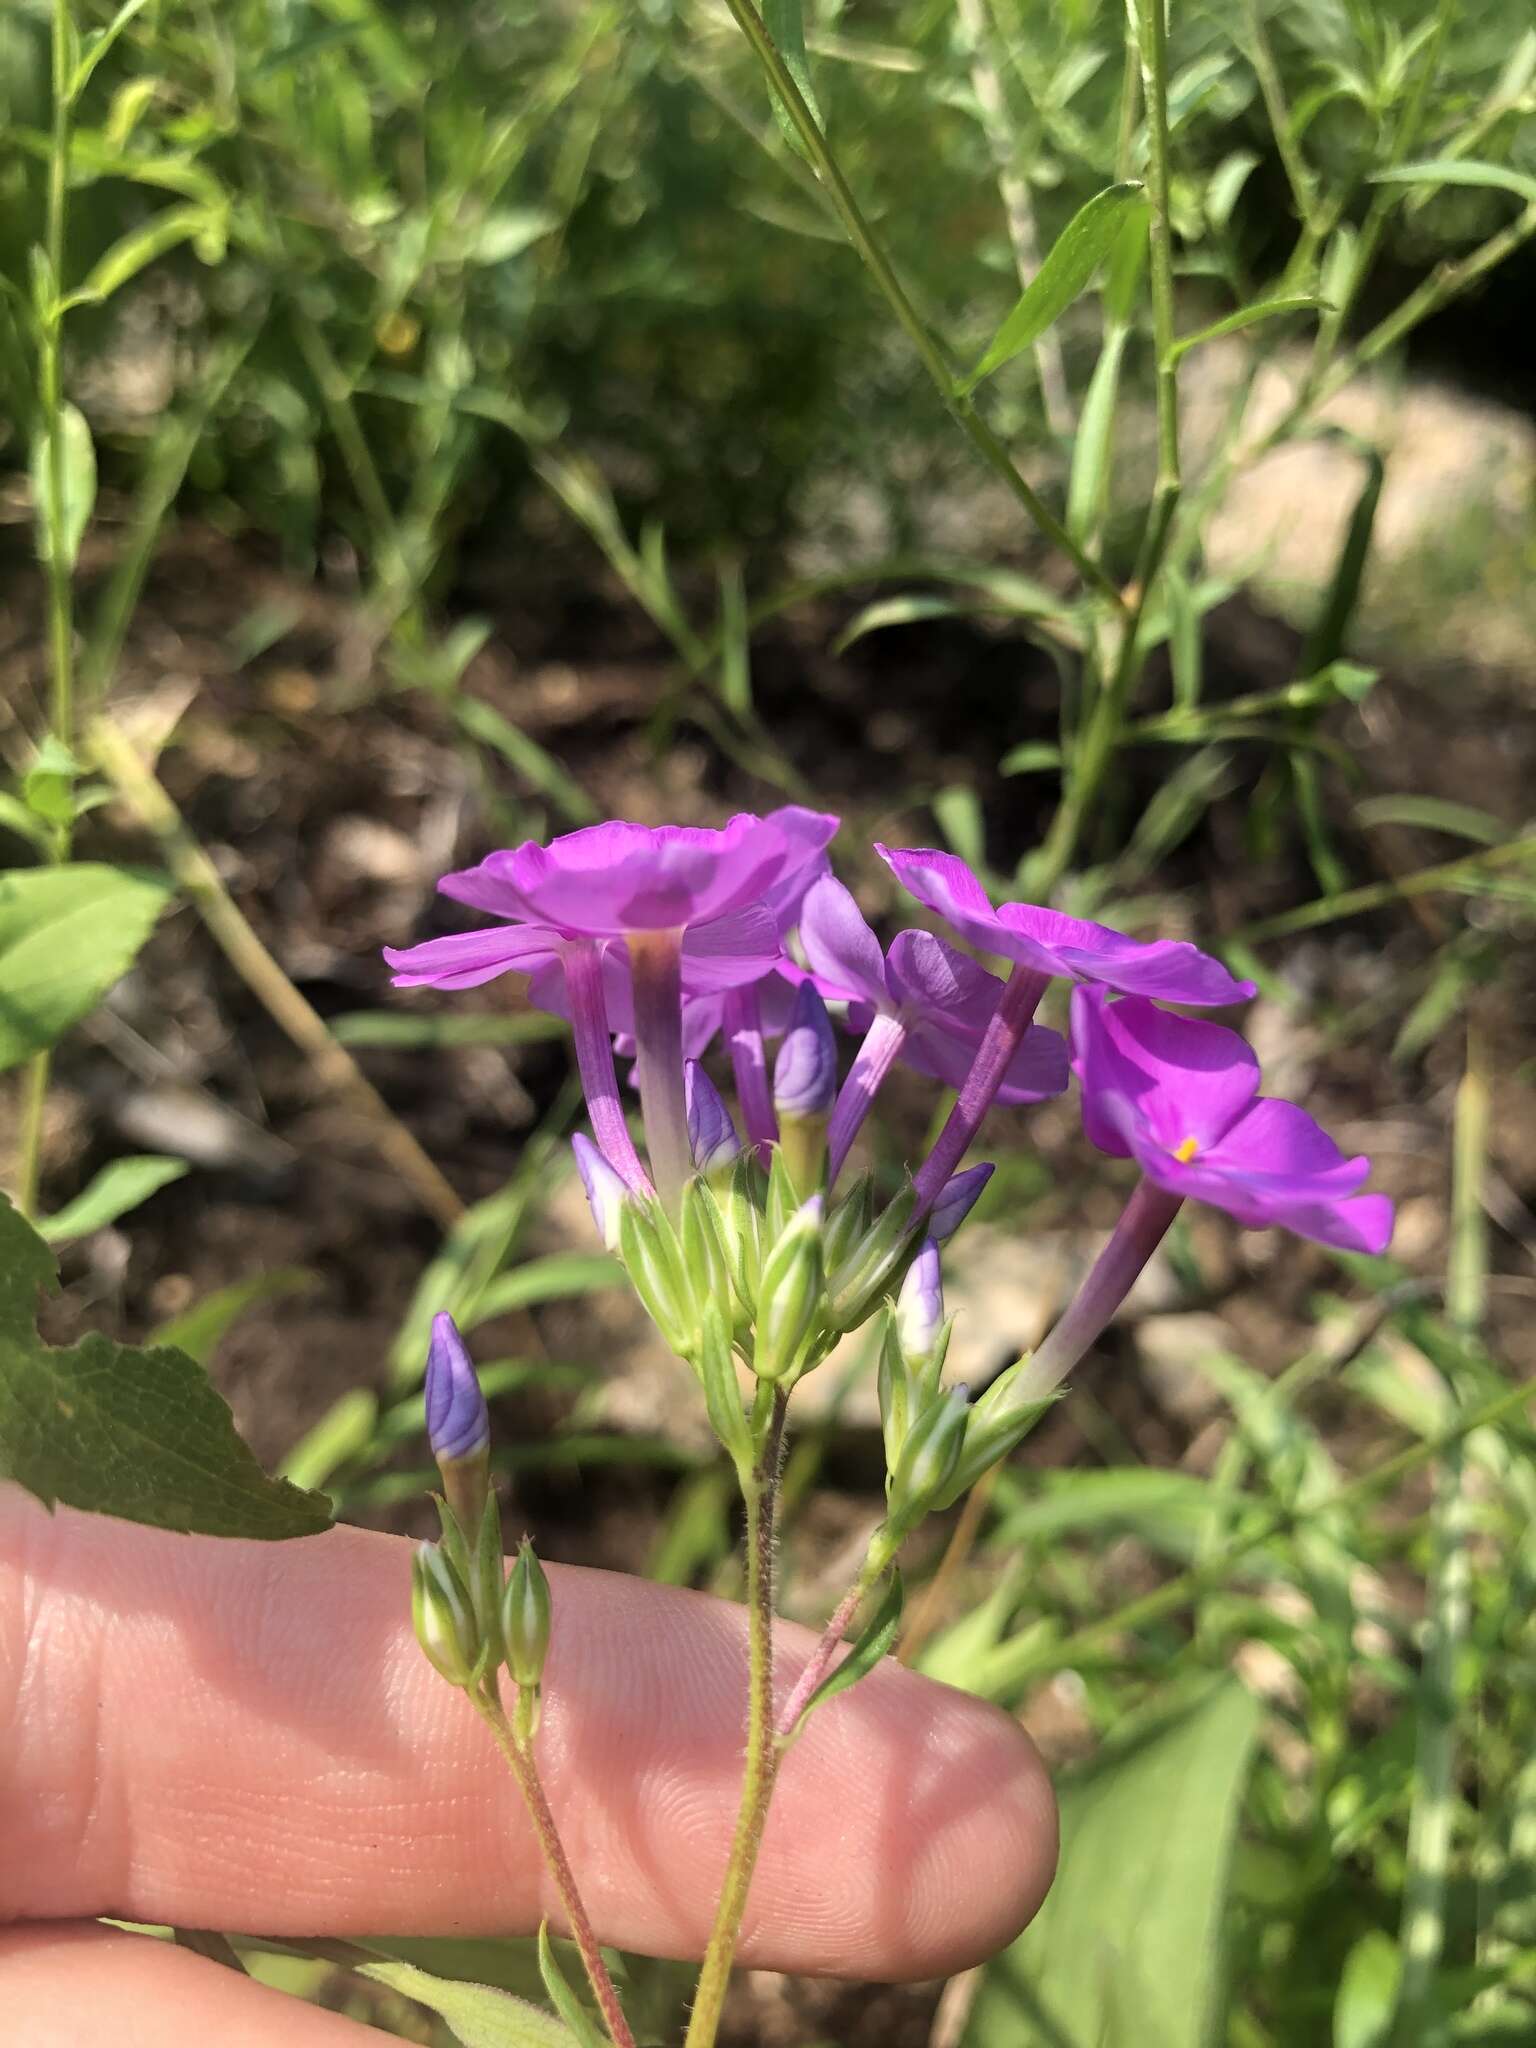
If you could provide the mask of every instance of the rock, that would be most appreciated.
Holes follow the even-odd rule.
[[[1133,1338],[1143,1375],[1162,1407],[1172,1417],[1196,1428],[1226,1406],[1221,1393],[1199,1370],[1199,1360],[1208,1355],[1233,1349],[1232,1334],[1223,1319],[1207,1311],[1149,1315],[1136,1324]]]

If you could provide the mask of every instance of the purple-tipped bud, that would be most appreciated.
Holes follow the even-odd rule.
[[[991,1163],[983,1163],[953,1175],[939,1193],[928,1219],[929,1234],[936,1243],[941,1244],[954,1235],[969,1213],[995,1170]]]
[[[908,1270],[899,1295],[896,1310],[897,1333],[905,1356],[915,1364],[926,1361],[938,1342],[945,1316],[939,1249],[934,1239],[930,1236],[923,1244]]]
[[[696,1170],[707,1177],[728,1169],[741,1151],[741,1144],[728,1108],[718,1091],[697,1061],[688,1061],[684,1068],[686,1113],[691,1154]]]
[[[440,1466],[477,1457],[489,1448],[489,1416],[475,1370],[452,1316],[444,1311],[433,1318],[425,1381],[426,1422],[431,1449]]]
[[[595,1144],[582,1133],[576,1133],[571,1141],[576,1163],[585,1191],[594,1223],[604,1247],[611,1252],[618,1252],[622,1218],[628,1191],[621,1176]]]
[[[829,1115],[837,1094],[837,1053],[835,1036],[823,999],[813,984],[807,980],[800,985],[790,1020],[774,1066],[773,1106],[781,1118],[823,1118]]]

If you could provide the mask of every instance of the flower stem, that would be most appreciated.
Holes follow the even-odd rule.
[[[862,1568],[829,1619],[809,1659],[780,1710],[776,1726],[781,1752],[789,1743],[809,1700],[832,1668],[839,1649],[857,1613],[891,1562],[892,1547],[881,1542],[884,1524],[871,1543]]]
[[[1043,1400],[1077,1364],[1110,1321],[1174,1219],[1183,1200],[1144,1178],[1132,1195],[1112,1235],[1071,1303],[1031,1358],[1014,1389],[1012,1405],[1027,1406]]]
[[[491,1730],[518,1785],[537,1836],[539,1848],[559,1896],[569,1932],[580,1953],[591,1988],[614,2048],[635,2048],[635,2042],[576,1883],[540,1778],[531,1743],[519,1740],[491,1683],[483,1691],[472,1691],[469,1696]]]
[[[1006,1075],[1007,1069],[1029,1026],[1048,983],[1049,976],[1021,964],[1015,966],[987,1026],[960,1094],[933,1148],[914,1179],[918,1207],[913,1218],[914,1226],[930,1209],[959,1164]]]
[[[675,931],[631,933],[627,941],[632,973],[635,1032],[642,1109],[651,1173],[664,1203],[674,1211],[693,1168],[688,1134],[682,1040],[681,932]]]
[[[699,1978],[684,2048],[714,2048],[741,1924],[771,1802],[780,1755],[776,1741],[772,1646],[774,1595],[775,1513],[787,1396],[777,1387],[765,1442],[745,1490],[749,1672],[747,1749],[740,1808],[716,1915]]]
[[[834,1187],[849,1150],[908,1034],[898,1018],[877,1014],[866,1033],[835,1102],[827,1133],[828,1156],[827,1181],[829,1189]]]
[[[631,1189],[644,1196],[651,1194],[651,1184],[633,1144],[621,1102],[608,1023],[599,950],[593,941],[573,941],[565,947],[564,966],[578,1068],[596,1144]]]
[[[769,1082],[763,1040],[760,999],[755,986],[729,990],[725,1000],[724,1023],[743,1126],[748,1142],[756,1146],[765,1168],[768,1163],[768,1149],[779,1137]]]

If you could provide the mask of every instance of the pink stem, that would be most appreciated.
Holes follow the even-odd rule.
[[[1021,964],[1015,966],[990,1019],[956,1103],[929,1156],[915,1178],[914,1186],[918,1201],[918,1218],[927,1212],[957,1168],[1002,1083],[1049,981],[1049,976]]]
[[[831,1668],[844,1636],[868,1591],[866,1583],[862,1575],[848,1590],[827,1624],[809,1659],[786,1699],[777,1724],[777,1733],[786,1738],[793,1730],[806,1705]]]
[[[724,1026],[747,1143],[754,1144],[765,1167],[768,1163],[768,1147],[778,1139],[778,1126],[773,1106],[763,1041],[759,992],[755,985],[731,989],[725,997]]]
[[[835,1103],[828,1128],[828,1188],[834,1187],[851,1145],[907,1037],[907,1029],[896,1016],[877,1014],[866,1033]]]
[[[595,940],[572,940],[564,947],[564,967],[577,1061],[594,1136],[600,1150],[633,1191],[649,1197],[652,1185],[631,1139],[619,1091],[606,1012],[601,957]]]
[[[1166,1233],[1180,1207],[1182,1197],[1166,1192],[1144,1177],[1132,1195],[1112,1235],[1072,1301],[1030,1359],[1014,1388],[1008,1406],[1032,1404],[1046,1398],[1075,1366],[1103,1332]]]

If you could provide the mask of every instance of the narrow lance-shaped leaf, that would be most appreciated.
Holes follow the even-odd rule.
[[[61,444],[58,466],[61,488],[55,492],[55,462],[51,437],[44,427],[34,437],[31,455],[31,480],[35,518],[36,549],[40,560],[50,563],[56,555],[65,568],[73,569],[81,540],[95,503],[97,475],[94,441],[88,424],[76,406],[66,401],[61,407],[59,428]]]
[[[95,1332],[68,1349],[44,1345],[35,1329],[35,1297],[56,1282],[53,1258],[44,1242],[10,1204],[0,1200],[0,1477],[12,1479],[50,1507],[59,1503],[180,1532],[274,1540],[318,1533],[330,1523],[329,1502],[264,1473],[235,1430],[229,1409],[198,1366],[176,1349],[123,1347]]]
[[[94,265],[80,286],[66,297],[65,307],[105,301],[142,269],[179,243],[211,232],[222,234],[222,215],[200,204],[193,203],[164,209],[112,245]]]
[[[818,128],[824,126],[811,75],[806,48],[803,16],[804,0],[763,0],[762,13],[764,23]],[[799,155],[806,155],[805,147],[789,113],[774,92],[772,99],[775,118],[786,139]]]
[[[38,1222],[38,1232],[48,1243],[57,1244],[90,1234],[137,1208],[160,1188],[185,1176],[190,1167],[185,1159],[163,1155],[137,1155],[113,1160],[98,1173],[78,1196],[54,1215]]]
[[[545,1989],[572,2038],[580,2043],[582,2048],[608,2048],[604,2033],[569,1985],[555,1955],[549,1936],[547,1923],[541,1923],[538,1939],[538,1958]]]
[[[360,1964],[357,1974],[372,1978],[440,2015],[462,2048],[587,2048],[583,2038],[551,2014],[509,1992],[483,1984],[473,1984],[442,1978],[410,1963],[385,1961]]]
[[[1127,182],[1110,186],[1090,199],[1066,226],[973,371],[956,383],[957,394],[966,395],[985,377],[1032,345],[1085,290],[1115,243],[1130,207],[1146,208],[1141,184]]]
[[[1374,173],[1372,183],[1409,183],[1502,189],[1530,204],[1536,204],[1536,177],[1506,166],[1475,159],[1437,158],[1413,162]]]
[[[1190,350],[1210,341],[1278,317],[1304,311],[1332,312],[1334,308],[1324,299],[1309,294],[1266,299],[1239,309],[1199,330],[1175,341],[1168,353],[1168,364],[1175,364]]]

